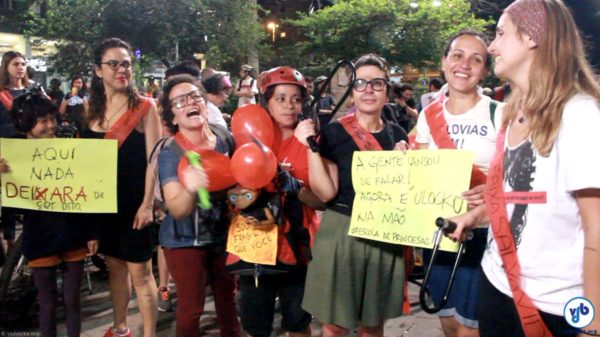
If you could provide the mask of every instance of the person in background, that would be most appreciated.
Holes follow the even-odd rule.
[[[70,91],[64,98],[61,103],[59,109],[61,123],[62,122],[69,124],[74,124],[79,132],[82,132],[86,127],[86,119],[88,115],[89,107],[89,101],[86,95],[87,89],[85,85],[85,82],[81,76],[74,76],[71,80]]]
[[[31,270],[38,293],[40,334],[45,337],[57,336],[57,325],[56,318],[59,299],[57,283],[57,267],[61,265],[62,275],[62,299],[65,309],[67,337],[79,337],[81,333],[81,315],[80,292],[85,257],[95,254],[98,248],[98,241],[92,226],[81,223],[77,214],[31,210],[21,210],[23,214],[23,228],[22,241],[23,253]],[[16,98],[10,113],[16,129],[28,139],[41,139],[54,138],[55,134],[57,110],[50,100],[39,92],[33,93],[29,92]],[[4,173],[10,170],[7,162],[0,158],[0,172]]]
[[[47,93],[51,100],[54,105],[58,107],[61,103],[63,99],[65,94],[64,93],[61,89],[60,86],[61,86],[61,82],[58,78],[54,78],[50,81],[50,85],[49,89]]]
[[[330,93],[330,87],[328,86],[316,99],[318,99],[319,111],[319,115],[318,115],[320,127],[323,127],[329,123],[333,117],[332,113],[335,108],[337,104],[334,97]],[[314,92],[315,97],[319,94],[320,90],[326,79],[326,76],[320,76],[315,79],[314,84],[315,85]]]
[[[414,88],[409,84],[402,84],[399,86],[395,87],[393,92],[394,96],[394,100],[403,111],[402,114],[407,115],[414,119],[418,118],[418,112],[416,108],[416,104],[414,98]]]
[[[600,123],[600,86],[586,57],[583,41],[569,9],[560,0],[517,0],[505,9],[497,24],[495,38],[487,50],[494,56],[494,71],[496,76],[510,81],[513,90],[505,105],[496,148],[488,173],[488,181],[484,196],[486,203],[450,220],[457,222],[457,230],[449,236],[455,240],[464,239],[466,230],[486,222],[492,222],[482,262],[483,275],[480,286],[479,327],[481,336],[580,336],[600,334],[600,319],[585,315],[580,309],[590,306],[600,308],[600,179],[600,158],[595,155],[583,155],[582,147],[593,149],[600,148],[600,134],[596,128]],[[589,324],[580,329],[572,327],[587,320]],[[577,297],[576,308],[568,303]]]
[[[438,78],[432,78],[429,83],[428,87],[429,91],[421,96],[419,104],[418,111],[421,111],[434,100],[440,90],[444,84],[442,79]]]
[[[416,118],[418,118],[418,113],[416,109],[411,108],[407,102],[406,97],[413,97],[412,93],[408,94],[409,90],[407,85],[400,85],[396,83],[392,83],[392,91],[394,99],[394,103],[389,103],[385,105],[382,114],[382,118],[389,122],[393,123],[400,126],[408,133],[414,126]],[[410,98],[408,102],[412,104],[415,102]]]
[[[153,218],[153,175],[148,163],[148,157],[160,134],[160,121],[153,99],[140,96],[132,81],[132,51],[129,44],[117,38],[110,38],[102,41],[94,51],[94,59],[88,127],[81,134],[82,138],[103,139],[116,139],[118,144],[117,198],[118,214],[93,214],[88,221],[99,224],[100,231],[100,252],[105,256],[109,271],[109,283],[111,299],[113,306],[113,325],[107,329],[104,337],[129,337],[133,334],[127,325],[127,310],[131,295],[131,285],[135,288],[140,315],[142,320],[144,337],[154,337],[157,317],[157,289],[152,270],[151,260],[155,243],[151,225]]]
[[[347,235],[355,192],[352,183],[352,158],[354,152],[368,149],[403,150],[407,148],[407,134],[401,127],[384,121],[381,117],[381,112],[388,98],[389,90],[389,65],[382,57],[372,54],[365,54],[355,61],[356,77],[351,95],[357,111],[323,127],[320,137],[320,153],[314,153],[309,148],[307,137],[315,134],[315,125],[311,119],[300,122],[296,132],[298,140],[307,147],[310,187],[314,194],[327,204],[313,247],[313,259],[308,268],[305,293],[302,307],[326,324],[323,328],[323,336],[347,336],[351,330],[357,329],[359,336],[383,336],[385,320],[402,315],[403,309],[405,279],[404,246],[357,238]]]
[[[158,85],[154,76],[150,75],[149,77],[148,75],[148,82],[146,92],[146,96],[155,99],[157,98],[160,91],[160,89]]]
[[[247,64],[241,66],[239,74],[240,78],[233,92],[234,96],[239,97],[238,102],[238,107],[248,104],[256,104],[256,100],[255,96],[259,93],[258,92],[257,84],[255,79],[252,75],[253,67]]]
[[[207,106],[208,112],[208,122],[212,124],[218,124],[226,128],[228,127],[225,119],[225,115],[230,120],[231,116],[227,114],[223,114],[219,109],[224,105],[230,94],[232,89],[232,85],[230,80],[224,73],[216,72],[215,74],[202,81],[202,83],[206,91]],[[221,116],[221,118],[217,117]]]
[[[30,82],[27,73],[27,65],[25,57],[21,53],[14,51],[4,52],[0,66],[0,137],[13,137],[17,134],[9,114],[12,107],[12,103],[13,99],[25,93],[30,86]]]
[[[2,60],[0,64],[0,137],[6,138],[25,137],[17,132],[9,112],[12,108],[13,100],[26,92],[32,87],[26,70],[27,64],[24,55],[15,51],[8,51],[2,56]],[[14,209],[4,208],[1,214],[1,222],[4,239],[7,241],[7,252],[13,249],[16,235],[16,214]]]
[[[314,81],[313,77],[307,76],[305,78],[306,85],[306,89],[308,94],[308,102],[310,103],[314,98],[313,94],[314,88]]]

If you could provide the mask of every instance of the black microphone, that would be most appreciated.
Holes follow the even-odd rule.
[[[313,105],[315,104],[308,104],[308,103],[304,105],[302,109],[302,113],[297,117],[301,121],[309,119],[312,119],[312,115]],[[318,153],[319,151],[319,146],[316,140],[315,136],[310,136],[306,139],[309,145],[312,152]]]

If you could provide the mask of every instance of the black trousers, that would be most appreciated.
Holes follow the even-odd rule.
[[[525,337],[513,299],[499,291],[490,283],[484,273],[481,273],[479,304],[479,328],[481,337]],[[570,326],[563,317],[539,311],[542,318],[548,328],[555,337],[576,337],[579,330]]]

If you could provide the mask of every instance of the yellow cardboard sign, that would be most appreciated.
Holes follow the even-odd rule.
[[[278,228],[276,224],[264,226],[259,226],[249,223],[242,215],[237,215],[232,219],[228,234],[227,245],[226,251],[236,255],[242,260],[247,262],[268,265],[276,265],[277,243],[277,239]]]
[[[353,156],[352,179],[356,194],[353,205],[349,235],[374,240],[417,247],[432,248],[434,234],[437,229],[435,222],[436,217],[449,217],[467,212],[467,204],[460,194],[468,189],[474,156],[474,152],[459,150],[416,150],[405,153],[398,151],[356,151]],[[445,237],[440,249],[456,252],[458,245]]]
[[[0,143],[0,153],[12,170],[2,175],[1,183],[2,205],[8,207],[59,212],[90,213],[117,213],[117,140],[79,139],[9,139],[1,138]]]

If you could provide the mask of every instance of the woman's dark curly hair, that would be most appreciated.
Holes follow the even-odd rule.
[[[106,120],[104,115],[106,106],[106,100],[105,89],[101,78],[97,76],[95,71],[93,69],[92,74],[91,86],[90,109],[88,119],[89,122],[97,120],[101,125]],[[102,58],[107,50],[113,48],[125,48],[130,56],[132,53],[132,47],[126,42],[117,38],[109,38],[104,40],[98,45],[94,51],[94,67],[101,67]],[[126,90],[129,98],[128,107],[133,108],[139,104],[140,100],[137,90],[131,81]]]
[[[33,129],[37,122],[38,118],[43,118],[48,115],[57,116],[57,109],[47,97],[38,92],[28,92],[19,96],[13,100],[13,105],[9,113],[16,130],[20,133],[25,134]]]
[[[161,99],[160,104],[162,108],[162,117],[166,125],[169,129],[172,134],[175,134],[178,130],[178,125],[173,124],[173,119],[174,117],[171,105],[169,96],[172,89],[177,85],[183,83],[189,83],[197,87],[200,91],[202,96],[205,97],[205,91],[203,86],[201,82],[190,75],[184,74],[172,76],[166,83],[163,88],[163,94]]]

